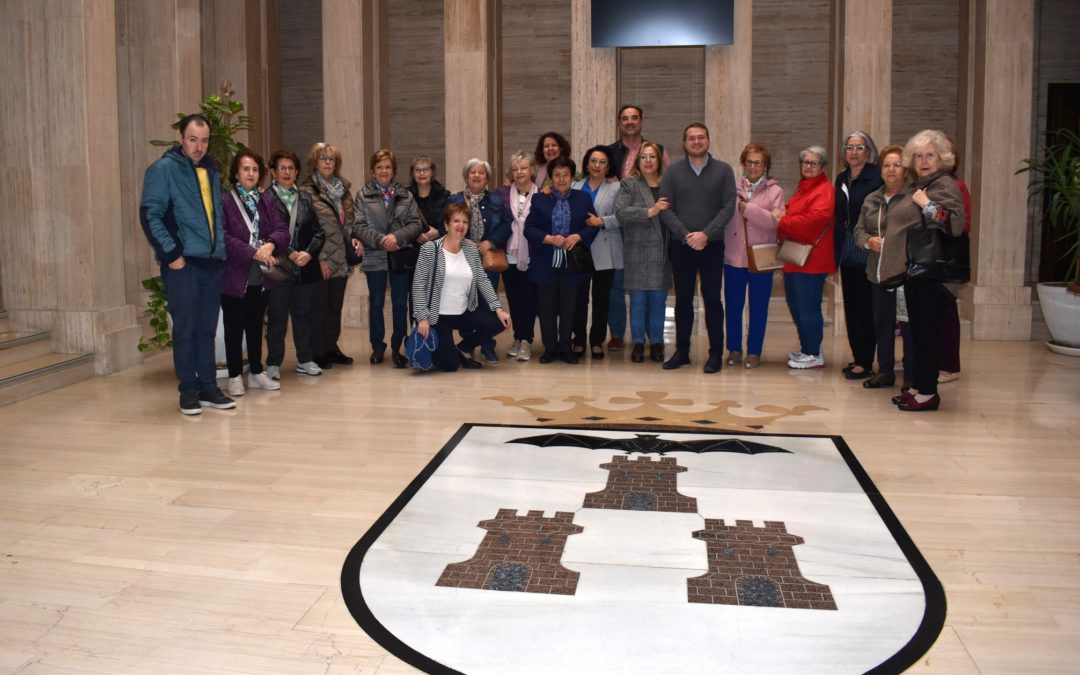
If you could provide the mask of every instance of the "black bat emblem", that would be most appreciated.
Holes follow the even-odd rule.
[[[620,438],[614,439],[574,433],[554,433],[515,439],[506,442],[533,445],[540,447],[563,446],[603,450],[616,450],[634,453],[664,454],[677,451],[698,453],[715,452],[724,452],[746,454],[772,453],[776,452],[791,454],[789,450],[758,442],[734,438],[725,438],[683,441],[662,439],[656,434],[635,434],[635,438]]]

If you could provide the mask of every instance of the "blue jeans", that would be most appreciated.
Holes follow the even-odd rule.
[[[788,272],[784,272],[784,283],[787,303],[797,328],[800,341],[800,351],[805,354],[815,356],[819,354],[823,337],[823,318],[821,308],[824,286],[827,275],[823,273],[819,274]]]
[[[667,290],[639,290],[633,289],[629,291],[630,297],[630,325],[632,344],[644,344],[647,333],[650,345],[659,345],[664,343],[663,334]]]
[[[625,335],[627,310],[624,283],[624,269],[615,269],[609,299],[609,305],[608,324],[611,337],[620,339]]]
[[[376,271],[374,272],[365,272],[369,295],[369,335],[373,352],[378,353],[386,350],[385,335],[385,325],[383,315],[387,283],[388,279],[391,290],[392,322],[391,348],[396,351],[404,340],[407,330],[408,296],[410,290],[409,273],[393,274],[387,271]]]
[[[163,263],[160,268],[166,294],[168,311],[172,318],[173,355],[174,367],[179,383],[178,388],[181,393],[192,392],[200,393],[216,390],[215,342],[221,295],[223,261],[189,257],[181,270],[173,270]]]
[[[762,352],[772,286],[773,276],[772,272],[753,273],[747,268],[736,267],[724,264],[724,286],[725,302],[727,306],[726,321],[727,334],[726,338],[727,350],[735,352],[742,352],[742,318],[748,286],[750,301],[748,331],[746,349],[747,354],[760,356]]]

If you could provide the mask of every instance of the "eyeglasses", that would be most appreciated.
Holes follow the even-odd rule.
[[[323,156],[318,156],[317,159],[320,162],[332,162],[336,161],[334,156],[330,156],[322,155]]]
[[[867,146],[863,144],[856,145],[847,145],[843,146],[843,150],[847,152],[854,151],[861,152],[866,150]]]
[[[887,163],[882,165],[883,170],[891,169],[896,170],[901,170],[905,167],[900,163]]]
[[[824,162],[812,160],[805,160],[800,162],[800,166],[807,167],[824,166]]]
[[[751,167],[757,167],[763,165],[763,160],[747,160],[744,162],[744,166]]]
[[[289,173],[296,172],[296,167],[289,165],[280,165],[274,168],[274,170],[280,173]]]
[[[603,165],[608,163],[608,160],[605,158],[597,158],[593,157],[595,158],[590,158],[589,163],[595,165]]]
[[[431,167],[424,167],[418,166],[413,169],[414,173],[418,174],[422,174],[431,173],[432,171]]]
[[[658,156],[655,154],[640,154],[639,157],[642,160],[650,160],[654,161],[658,159]]]
[[[932,160],[938,157],[938,153],[930,151],[932,152],[918,153],[914,154],[914,160],[921,160],[925,159]]]

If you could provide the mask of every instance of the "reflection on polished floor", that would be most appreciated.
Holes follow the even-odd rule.
[[[533,425],[541,418],[553,420],[582,403],[617,411],[637,406],[646,391],[657,425],[707,412],[715,427],[760,426],[763,433],[842,435],[944,585],[949,608],[944,630],[914,670],[948,673],[1075,672],[1080,655],[1080,515],[1080,360],[1052,354],[1040,343],[963,342],[963,377],[942,387],[943,409],[930,413],[900,413],[889,403],[890,391],[868,391],[839,374],[848,352],[843,340],[827,339],[825,371],[791,373],[781,360],[795,342],[780,329],[768,335],[762,368],[703,375],[700,337],[691,367],[664,372],[655,364],[632,364],[626,351],[579,365],[504,362],[478,371],[424,375],[367,365],[365,332],[348,329],[342,347],[358,361],[314,379],[284,369],[281,392],[249,391],[235,411],[208,411],[196,418],[181,417],[168,355],[110,377],[93,379],[0,409],[0,672],[186,673],[413,672],[363,633],[344,606],[339,584],[347,552],[464,422]]]

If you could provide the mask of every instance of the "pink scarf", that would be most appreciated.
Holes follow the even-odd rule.
[[[507,252],[514,256],[517,268],[521,271],[527,271],[529,263],[529,247],[524,235],[524,225],[531,206],[531,196],[539,192],[535,184],[530,186],[530,190],[526,195],[525,204],[519,208],[519,198],[521,194],[513,182],[509,190],[509,208],[514,217],[512,223],[512,232],[507,247]]]

